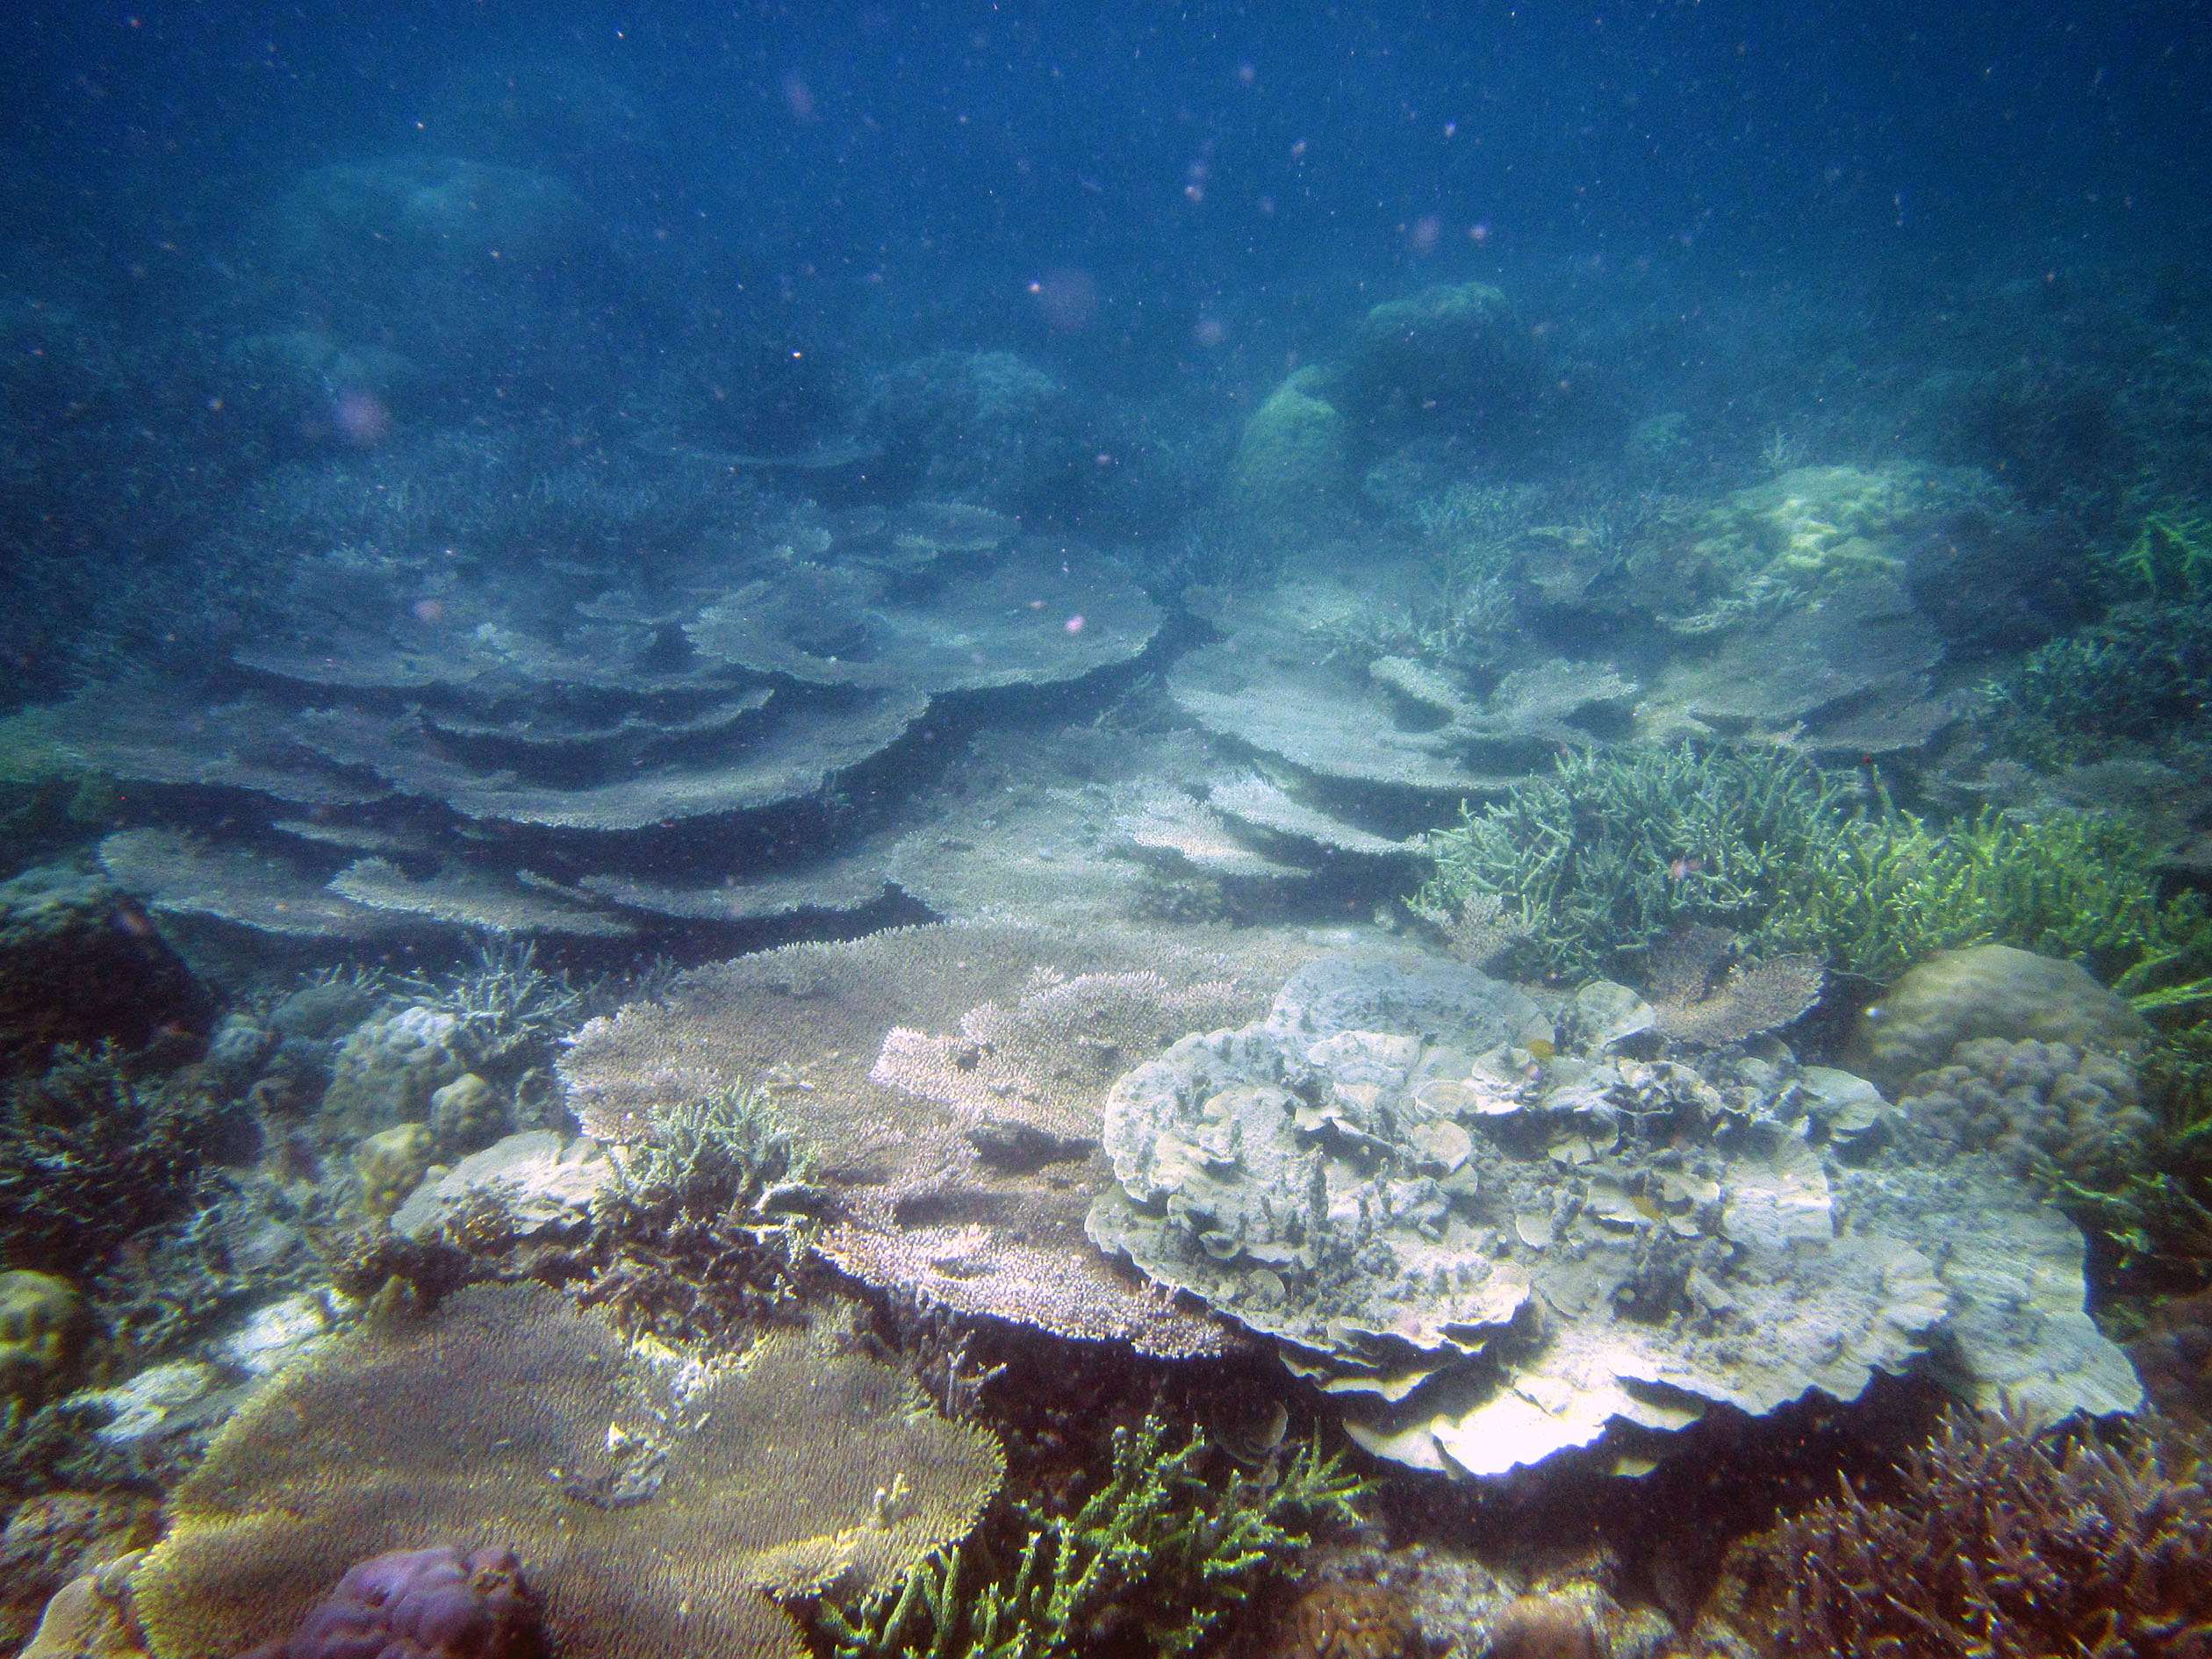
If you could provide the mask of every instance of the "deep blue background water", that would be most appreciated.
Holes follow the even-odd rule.
[[[75,278],[149,296],[194,285],[226,236],[312,166],[413,149],[536,166],[565,176],[672,288],[726,283],[786,307],[797,326],[843,327],[884,293],[908,346],[1039,341],[1100,370],[1149,376],[1200,343],[1231,350],[1298,334],[1300,309],[1343,287],[1496,273],[1531,258],[1813,269],[1900,262],[2185,256],[2212,226],[2212,11],[2201,4],[2027,5],[1641,4],[1625,6],[885,4],[114,4],[12,7],[1,92],[9,162],[0,175],[17,262],[56,262]],[[1054,327],[1031,283],[1073,281],[1082,327]]]

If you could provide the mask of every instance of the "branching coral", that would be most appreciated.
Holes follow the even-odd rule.
[[[743,1320],[791,1313],[817,1196],[804,1179],[804,1160],[790,1137],[772,1125],[758,1088],[739,1087],[653,1108],[649,1137],[614,1150],[616,1177],[594,1204],[595,1233],[606,1257],[584,1299],[607,1304],[625,1325],[693,1339],[720,1339]]]
[[[1418,897],[1423,909],[1455,914],[1476,896],[1496,894],[1519,911],[1531,930],[1524,946],[1533,966],[1562,976],[1587,978],[1620,971],[1673,925],[1685,922],[1741,929],[1756,925],[1844,819],[1847,790],[1807,765],[1776,751],[1700,753],[1679,750],[1620,753],[1584,750],[1565,755],[1553,775],[1531,780],[1431,840],[1438,873]]]
[[[547,1046],[592,1014],[595,988],[573,986],[565,973],[549,974],[536,966],[535,941],[480,944],[472,967],[439,979],[414,973],[396,981],[394,988],[414,1002],[456,1016],[461,1037],[469,1052],[484,1064],[494,1064],[526,1048]]]
[[[167,1219],[184,1203],[201,1161],[207,1103],[189,1092],[147,1088],[128,1077],[112,1052],[64,1048],[44,1076],[13,1086],[0,1110],[0,1255],[12,1266],[74,1275],[88,1272],[115,1245],[153,1223]]]
[[[1816,950],[1852,972],[1885,983],[1939,951],[1984,943],[2004,943],[2052,957],[2078,959],[2144,1009],[2182,1006],[2212,998],[2212,920],[2199,895],[2160,896],[2153,849],[2139,831],[2122,819],[2097,814],[2057,814],[2036,822],[2019,822],[1988,812],[1947,830],[1901,811],[1888,810],[1847,822],[1810,841],[1807,858],[1761,930],[1770,944]]]
[[[1155,1415],[1137,1428],[1116,1430],[1111,1477],[1072,1516],[1048,1518],[1024,1511],[1026,1530],[1013,1566],[994,1561],[978,1543],[939,1550],[852,1610],[825,1602],[820,1611],[821,1627],[842,1659],[1063,1659],[1137,1641],[1146,1653],[1169,1657],[1191,1652],[1259,1588],[1271,1568],[1311,1540],[1304,1526],[1356,1523],[1364,1483],[1311,1444],[1282,1469],[1233,1476],[1225,1485],[1207,1476],[1208,1446],[1203,1433],[1168,1452],[1167,1425]]]
[[[1582,751],[1430,841],[1438,872],[1415,901],[1424,912],[1458,915],[1472,901],[1495,896],[1517,911],[1530,931],[1521,948],[1535,968],[1567,978],[1629,973],[1667,930],[1690,923],[1744,930],[1758,957],[1805,952],[1843,970],[1885,984],[1939,951],[1991,941],[2081,961],[2147,1010],[2212,1001],[2212,915],[2198,895],[2161,896],[2151,844],[2128,822],[2101,814],[2062,814],[2023,822],[1987,812],[1963,823],[1943,827],[1895,808],[1878,784],[1870,801],[1841,781],[1782,753],[1680,750],[1628,752]]]
[[[2032,1659],[2049,1655],[2129,1655],[2134,1659],[2195,1659],[2212,1648],[2212,1471],[2172,1452],[2117,1449],[2081,1440],[2058,1447],[2003,1418],[1955,1417],[1902,1467],[1900,1490],[1887,1501],[1870,1502],[1850,1487],[1737,1550],[1735,1571],[1747,1593],[1738,1625],[1761,1652],[1787,1659],[1799,1655],[1879,1653],[1899,1659]]]

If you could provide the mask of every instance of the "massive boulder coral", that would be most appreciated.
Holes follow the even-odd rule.
[[[1349,1432],[1376,1454],[1429,1469],[1485,1476],[1598,1444],[1632,1470],[1714,1404],[1762,1414],[1812,1391],[1850,1400],[1872,1379],[1943,1355],[1977,1396],[2021,1397],[2054,1413],[2132,1410],[2141,1392],[2123,1359],[2082,1312],[2081,1236],[1989,1157],[1929,1149],[1868,1106],[1871,1091],[1849,1075],[1738,1054],[1704,1066],[1553,1052],[1549,1022],[1517,991],[1471,971],[1422,959],[1327,957],[1299,971],[1260,1022],[1190,1036],[1116,1082],[1105,1103],[1105,1143],[1121,1185],[1094,1205],[1087,1225],[1098,1243],[1283,1345],[1286,1362],[1346,1404]]]
[[[353,1565],[289,1638],[251,1649],[244,1659],[349,1659],[365,1653],[420,1655],[421,1659],[546,1659],[549,1652],[538,1605],[513,1550],[492,1546],[464,1553],[449,1545],[387,1553]]]
[[[1003,1454],[988,1432],[937,1417],[909,1380],[818,1330],[765,1337],[741,1366],[683,1384],[629,1352],[608,1325],[536,1287],[488,1286],[459,1292],[425,1318],[374,1321],[327,1344],[249,1401],[173,1497],[173,1530],[135,1576],[139,1611],[159,1659],[224,1659],[256,1642],[284,1640],[326,1593],[334,1565],[406,1548],[507,1547],[528,1562],[555,1648],[567,1659],[658,1659],[673,1653],[712,1653],[736,1659],[798,1659],[805,1644],[766,1595],[801,1595],[836,1582],[862,1591],[966,1533],[1001,1479]]]
[[[199,1024],[207,1013],[206,996],[184,964],[149,925],[133,901],[111,880],[64,865],[29,869],[0,885],[0,1069],[37,1068],[63,1043],[95,1047],[107,1039],[137,1047],[169,1021]]]
[[[2114,1055],[2134,1055],[2149,1044],[2149,1023],[2125,999],[2095,981],[2079,965],[2005,945],[1986,944],[1943,952],[1907,973],[1884,1000],[1864,1011],[1859,1038],[1871,1076],[1892,1089],[1951,1060],[1957,1045],[1983,1038],[2060,1044]]]

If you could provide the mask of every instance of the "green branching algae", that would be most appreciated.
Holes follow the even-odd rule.
[[[977,1540],[939,1551],[853,1609],[823,1603],[820,1627],[839,1659],[1064,1659],[1112,1645],[1169,1657],[1195,1651],[1263,1583],[1270,1569],[1311,1541],[1310,1526],[1355,1523],[1365,1483],[1311,1444],[1279,1469],[1217,1483],[1201,1474],[1208,1449],[1203,1433],[1168,1452],[1165,1421],[1152,1416],[1138,1428],[1115,1431],[1110,1479],[1071,1517],[1046,1517],[1023,1509],[1026,1533],[1012,1564],[995,1561]]]

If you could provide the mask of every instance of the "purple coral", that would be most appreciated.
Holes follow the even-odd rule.
[[[384,1554],[356,1564],[307,1615],[289,1640],[254,1648],[241,1659],[546,1659],[549,1653],[538,1608],[521,1576],[520,1560],[511,1549],[486,1547],[465,1555],[450,1546]]]

